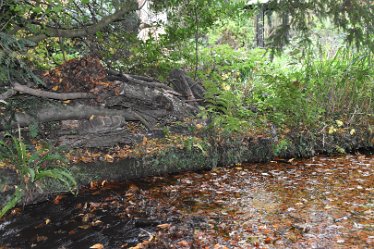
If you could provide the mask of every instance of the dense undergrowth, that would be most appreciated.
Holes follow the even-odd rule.
[[[206,34],[194,39],[173,39],[166,35],[157,40],[148,40],[142,46],[143,53],[135,52],[131,60],[131,64],[140,65],[134,72],[141,71],[165,81],[170,70],[177,67],[183,68],[196,80],[202,83],[206,89],[205,104],[199,115],[204,118],[212,117],[214,127],[219,127],[229,132],[237,132],[248,128],[259,129],[270,126],[282,129],[310,130],[335,125],[348,127],[352,125],[368,126],[373,125],[374,93],[372,58],[372,50],[363,48],[359,49],[343,44],[345,35],[332,27],[329,21],[317,23],[312,35],[314,42],[302,43],[296,32],[288,46],[283,48],[283,54],[270,49],[256,48],[252,42],[255,36],[251,13],[241,12],[234,16],[230,15],[214,23],[210,29],[206,30]],[[133,70],[127,66],[122,65],[122,69]]]
[[[270,124],[280,128],[303,129],[314,129],[337,124],[341,126],[362,125],[367,126],[373,125],[374,71],[372,65],[372,53],[367,50],[358,51],[353,48],[341,47],[327,47],[318,49],[317,44],[304,50],[288,52],[272,57],[269,51],[263,49],[246,47],[234,48],[228,44],[220,44],[210,47],[202,48],[200,56],[200,70],[198,74],[208,91],[206,97],[208,104],[203,111],[214,115],[216,124],[224,127],[229,130],[241,130],[244,126],[257,128]]]

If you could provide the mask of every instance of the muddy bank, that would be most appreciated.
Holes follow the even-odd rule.
[[[71,165],[71,169],[80,187],[94,181],[125,181],[148,176],[160,175],[171,173],[212,169],[217,166],[230,166],[244,162],[252,163],[261,162],[268,162],[277,158],[285,159],[290,158],[310,157],[319,154],[332,154],[348,152],[360,149],[365,149],[373,152],[374,133],[369,129],[361,128],[356,130],[353,136],[349,129],[330,134],[323,133],[316,135],[310,132],[293,132],[285,136],[278,137],[262,136],[247,136],[239,135],[227,137],[215,136],[215,134],[204,134],[198,140],[178,146],[173,146],[151,153],[147,153],[146,143],[139,143],[136,150],[144,153],[133,154],[126,158],[110,162],[97,160],[91,163],[79,163]],[[24,203],[35,203],[46,199],[54,194],[66,191],[62,186],[54,181],[45,181],[43,186],[29,189],[24,198]],[[0,184],[1,188],[0,205],[3,206],[9,199],[14,190],[13,185],[17,183],[17,173],[8,169],[1,169]]]

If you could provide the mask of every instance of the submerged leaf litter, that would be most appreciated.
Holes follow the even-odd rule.
[[[207,249],[244,248],[374,248],[374,156],[348,155],[337,157],[316,157],[304,160],[294,160],[289,163],[272,162],[265,164],[244,164],[229,168],[216,168],[210,171],[185,173],[158,177],[151,177],[131,183],[93,183],[76,197],[69,195],[58,196],[49,202],[14,210],[13,213],[0,222],[0,248],[203,248]]]

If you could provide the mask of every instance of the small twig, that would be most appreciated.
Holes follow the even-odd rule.
[[[167,93],[177,96],[183,96],[183,95],[173,90],[166,90],[163,92]]]
[[[203,99],[193,99],[189,100],[184,100],[184,102],[200,102],[205,100]]]
[[[16,91],[40,97],[48,98],[53,99],[62,100],[81,99],[94,98],[94,95],[90,93],[76,92],[78,93],[58,93],[45,91],[37,89],[34,89],[18,83],[14,83],[13,88]]]

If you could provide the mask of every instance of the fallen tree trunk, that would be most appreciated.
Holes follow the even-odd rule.
[[[277,144],[274,138],[237,136],[218,141],[217,138],[211,138],[206,151],[196,148],[189,149],[185,148],[181,149],[173,148],[162,150],[154,154],[148,154],[130,157],[113,162],[98,161],[91,163],[83,163],[72,165],[71,170],[76,178],[80,186],[89,184],[92,181],[125,181],[152,175],[157,175],[194,170],[202,170],[211,169],[218,165],[225,166],[234,165],[241,162],[267,162],[275,159],[274,149]],[[296,133],[286,138],[291,142],[291,146],[282,154],[277,156],[298,157],[310,157],[322,153],[333,154],[337,152],[337,147],[344,149],[348,152],[357,149],[364,148],[373,150],[373,133],[366,128],[358,129],[356,135],[352,138],[349,131],[339,134],[326,135],[326,138],[320,135],[316,137],[310,133],[309,137],[302,133]],[[44,200],[50,195],[66,191],[66,189],[57,182],[46,182],[45,188],[39,188],[29,189],[25,196],[25,202],[30,203]],[[8,183],[8,188],[4,188],[0,189],[0,206],[4,205],[9,199],[14,190],[14,185],[17,185],[20,178],[17,178],[17,173],[5,168],[0,169],[0,182]]]
[[[33,114],[21,113],[15,113],[13,119],[9,117],[5,118],[5,120],[10,120],[10,126],[14,127],[18,126],[23,127],[27,126],[32,123],[42,123],[54,121],[71,120],[76,120],[89,119],[93,116],[117,116],[121,117],[126,121],[139,121],[143,123],[147,128],[151,128],[151,125],[139,114],[131,110],[112,110],[96,106],[78,105],[58,105],[51,105],[35,111]],[[0,124],[0,130],[3,130],[6,126],[4,119]]]

